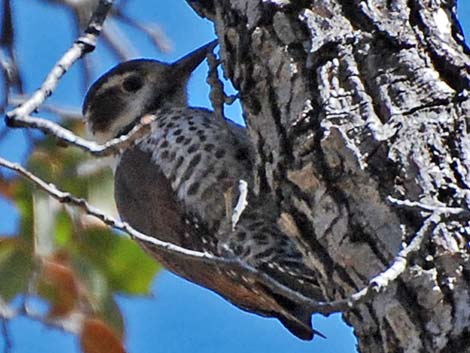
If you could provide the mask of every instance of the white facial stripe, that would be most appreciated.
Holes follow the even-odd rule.
[[[108,78],[108,80],[102,84],[97,93],[99,93],[105,91],[110,88],[117,86],[121,86],[124,80],[128,78],[130,76],[135,74],[132,72],[125,72],[119,75],[114,75]]]

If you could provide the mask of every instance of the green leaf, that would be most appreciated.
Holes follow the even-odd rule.
[[[33,206],[32,195],[33,191],[33,187],[23,179],[19,184],[15,194],[15,198],[16,206],[21,216],[20,230],[19,233],[22,238],[27,240],[33,243],[33,227],[34,223]]]
[[[25,291],[27,287],[32,268],[32,253],[26,243],[19,238],[0,239],[0,295],[4,300],[8,301],[12,299],[17,295]]]
[[[122,334],[124,330],[124,322],[120,310],[115,301],[113,295],[112,288],[108,287],[109,279],[105,273],[99,267],[94,264],[87,258],[83,256],[76,257],[73,262],[73,267],[76,269],[81,280],[84,285],[84,292],[90,305],[93,310],[93,312],[97,314],[113,327],[116,331]]]
[[[119,307],[112,296],[109,296],[108,299],[104,303],[103,309],[101,313],[105,321],[110,324],[110,326],[116,330],[122,336],[124,332],[124,321]]]
[[[86,234],[82,234],[83,239],[81,252],[90,258],[105,275],[110,287],[114,291],[118,291],[127,294],[142,295],[149,294],[151,283],[160,266],[151,258],[133,241],[126,237],[115,235],[104,229],[95,228],[91,230],[86,231]]]
[[[71,219],[69,215],[65,210],[61,210],[56,216],[55,222],[54,233],[55,242],[58,247],[66,246],[72,239],[73,229],[73,225]]]

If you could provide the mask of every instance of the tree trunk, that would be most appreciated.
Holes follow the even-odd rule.
[[[468,208],[470,201],[470,142],[469,135],[470,104],[468,94],[470,75],[469,51],[457,20],[454,0],[364,1],[330,0],[305,1],[291,0],[187,0],[198,13],[214,22],[221,47],[224,72],[238,90],[252,140],[257,150],[257,191],[273,193],[279,206],[279,219],[288,233],[296,237],[309,255],[310,265],[320,273],[323,289],[330,300],[344,298],[367,285],[371,278],[388,268],[402,246],[407,244],[420,229],[429,212],[420,207],[399,207],[387,200],[389,196],[402,200],[418,201],[422,204]],[[403,275],[382,293],[344,314],[345,320],[354,327],[361,352],[470,352],[470,304],[469,221],[445,215],[428,233],[420,249]]]

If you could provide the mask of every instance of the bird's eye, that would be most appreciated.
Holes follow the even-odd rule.
[[[126,78],[123,83],[123,87],[125,91],[130,92],[135,92],[140,89],[143,85],[143,81],[141,77],[136,75],[133,75]]]

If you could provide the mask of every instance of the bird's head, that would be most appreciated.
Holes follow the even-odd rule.
[[[95,140],[101,143],[130,131],[142,116],[164,107],[187,107],[187,95],[186,91],[188,79],[193,71],[205,58],[208,53],[218,44],[214,41],[199,48],[182,58],[171,64],[149,59],[140,59],[124,62],[114,67],[99,78],[89,89],[83,102],[83,113],[89,129]]]

